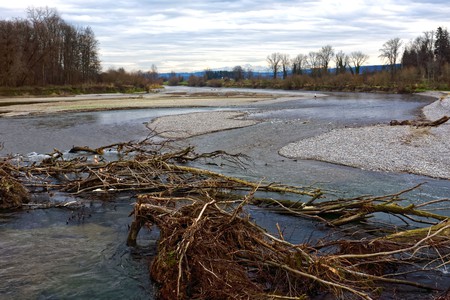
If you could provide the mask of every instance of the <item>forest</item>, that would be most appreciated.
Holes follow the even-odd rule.
[[[98,81],[101,66],[98,56],[98,43],[91,28],[79,28],[66,23],[55,10],[46,8],[30,8],[27,12],[27,19],[17,19],[10,21],[0,21],[0,74],[0,86],[13,87],[21,86],[78,84]]]

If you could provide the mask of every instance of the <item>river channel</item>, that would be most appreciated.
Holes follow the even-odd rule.
[[[317,99],[312,92],[310,97],[293,97],[288,101],[266,104],[253,104],[242,107],[137,109],[115,111],[68,113],[7,118],[0,118],[0,140],[3,144],[2,155],[17,153],[34,156],[51,152],[55,148],[66,151],[75,145],[96,147],[117,142],[142,139],[149,133],[144,124],[159,116],[212,110],[235,109],[247,112],[247,118],[261,121],[253,126],[212,133],[190,138],[181,143],[194,145],[199,152],[212,151],[220,149],[233,153],[242,153],[251,157],[246,168],[236,168],[225,165],[211,166],[214,170],[241,176],[251,179],[322,188],[337,196],[350,196],[367,194],[382,195],[400,191],[420,183],[426,183],[409,195],[415,202],[449,197],[450,181],[409,174],[375,172],[314,161],[287,159],[278,154],[279,149],[289,143],[326,132],[336,128],[362,126],[389,122],[393,119],[411,119],[420,116],[420,109],[435,99],[411,95],[389,95],[354,93],[330,93],[325,97]],[[152,299],[153,287],[148,277],[147,261],[153,254],[158,232],[147,232],[140,237],[140,249],[129,249],[125,244],[133,201],[126,197],[104,201],[86,200],[84,209],[75,211],[56,209],[34,210],[0,214],[0,299]],[[317,239],[327,234],[318,226],[309,222],[256,209],[252,213],[253,217],[269,230],[275,230],[275,223],[279,223],[285,230],[285,236],[294,242]],[[71,200],[68,195],[58,195],[58,201]]]

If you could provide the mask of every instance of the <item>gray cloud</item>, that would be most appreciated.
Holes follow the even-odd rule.
[[[400,1],[380,0],[376,2],[359,0],[351,1],[326,0],[316,1],[261,1],[245,0],[187,1],[175,0],[171,1],[101,0],[59,0],[45,1],[23,0],[16,3],[0,4],[0,18],[25,17],[25,9],[30,6],[56,8],[64,20],[74,25],[91,27],[100,43],[100,55],[104,68],[115,67],[124,67],[130,70],[149,70],[152,64],[157,65],[160,71],[190,71],[221,67],[232,67],[238,64],[251,64],[255,66],[266,66],[265,58],[272,52],[288,53],[293,56],[319,50],[323,45],[331,45],[337,50],[348,52],[359,50],[369,54],[371,58],[369,64],[379,64],[378,54],[383,42],[398,36],[406,42],[420,35],[425,31],[434,30],[439,26],[447,27],[450,8],[447,1]]]

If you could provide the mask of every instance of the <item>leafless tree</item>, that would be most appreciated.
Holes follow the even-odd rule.
[[[311,71],[311,75],[313,76],[317,76],[320,75],[320,62],[321,62],[319,54],[316,52],[312,51],[308,53],[307,60],[307,64]]]
[[[349,57],[341,50],[335,54],[336,72],[336,74],[341,74],[345,73],[349,64]]]
[[[239,65],[237,66],[235,66],[232,71],[234,80],[237,82],[243,80],[244,78],[244,69]]]
[[[281,54],[279,53],[273,53],[269,55],[268,55],[266,59],[269,65],[269,66],[273,73],[273,78],[275,79],[277,78],[277,74],[280,66],[281,58]]]
[[[12,86],[22,77],[25,72],[25,68],[24,61],[21,56],[23,55],[22,47],[23,43],[22,40],[26,36],[20,21],[14,20],[16,21],[0,21],[0,86]]]
[[[280,57],[283,75],[283,79],[286,79],[288,71],[290,64],[290,59],[289,54],[280,54]]]
[[[334,55],[334,50],[332,46],[331,45],[327,45],[322,47],[318,54],[320,60],[321,66],[325,74],[328,70],[329,64],[332,59]]]
[[[302,74],[303,70],[304,69],[307,62],[307,56],[303,54],[298,54],[292,61],[292,73],[296,75],[298,75]]]
[[[246,74],[246,78],[249,79],[253,79],[254,75],[254,73],[251,67],[248,67],[245,73]]]
[[[351,52],[350,57],[351,58],[349,58],[353,65],[354,69],[354,74],[359,75],[361,66],[369,59],[369,55],[362,53],[364,52],[358,51],[353,51],[355,52]]]
[[[147,77],[151,80],[149,81],[156,82],[158,80],[158,76],[159,76],[157,67],[154,63],[153,65],[152,63],[150,71],[149,70],[148,75]]]
[[[82,81],[87,82],[94,81],[96,74],[98,74],[100,70],[100,62],[97,57],[97,53],[98,43],[91,28],[87,27],[81,34],[80,53],[81,51],[81,65]]]
[[[27,19],[17,19],[10,21],[0,21],[0,84],[7,86],[60,84],[71,84],[91,81],[96,79],[100,71],[100,64],[97,53],[98,43],[91,28],[76,28],[64,22],[55,9],[43,8],[28,8],[27,13]]]
[[[396,68],[396,65],[399,54],[400,48],[402,45],[402,41],[398,38],[393,38],[384,43],[382,48],[379,51],[382,53],[378,57],[385,59],[389,65],[390,71],[391,71],[391,75],[394,76]]]
[[[402,59],[402,67],[416,67],[421,75],[430,79],[434,76],[435,69],[434,52],[433,54],[435,41],[434,38],[434,31],[428,31],[423,33],[423,35],[418,37],[410,42],[405,48]]]

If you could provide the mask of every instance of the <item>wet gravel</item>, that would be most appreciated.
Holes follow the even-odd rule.
[[[257,124],[259,121],[251,120],[244,120],[243,118],[246,114],[242,112],[230,111],[212,111],[208,112],[202,112],[178,115],[167,116],[155,119],[150,125],[151,129],[159,132],[161,136],[172,138],[184,138],[198,135],[206,133],[219,131],[228,129],[239,128]]]
[[[364,126],[360,124],[353,128],[336,128],[327,132],[300,139],[276,150],[281,155],[288,158],[320,161],[374,171],[417,174],[432,177],[450,179],[450,141],[448,137],[450,133],[450,125],[445,124],[435,128],[419,128],[412,126],[394,126],[384,125]],[[244,120],[245,115],[241,112],[231,111],[216,111],[174,116],[164,116],[153,121],[151,127],[167,137],[178,138],[183,138],[229,129],[254,125],[258,114],[251,113],[252,120]],[[422,108],[422,115],[431,121],[450,113],[450,96],[442,93],[433,93],[428,95],[440,99]]]
[[[450,141],[448,137],[450,133],[450,124],[445,124],[438,127],[430,128],[417,128],[413,126],[393,126],[383,125],[354,128],[348,128],[338,129],[310,138],[291,143],[281,149],[279,153],[285,157],[316,160],[355,167],[370,170],[390,172],[403,172],[424,175],[433,177],[450,179]],[[423,108],[423,115],[431,121],[450,113],[450,97],[440,94],[439,100]]]

